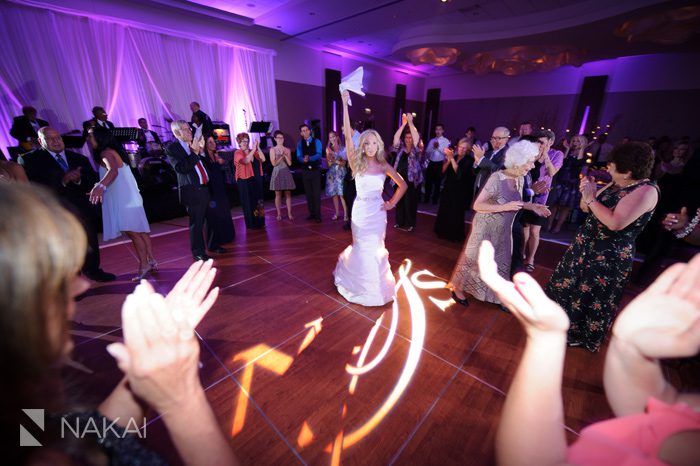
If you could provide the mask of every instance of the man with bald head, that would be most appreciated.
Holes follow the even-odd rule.
[[[100,267],[99,247],[97,233],[100,222],[100,207],[92,205],[88,199],[88,194],[98,181],[98,176],[85,156],[66,150],[61,135],[53,127],[47,126],[38,130],[38,137],[41,149],[25,154],[19,158],[19,163],[23,166],[30,181],[45,185],[57,194],[62,203],[78,217],[84,227],[88,241],[88,248],[83,269],[84,275],[92,280],[104,282],[114,280],[115,275],[103,271]]]
[[[185,207],[189,216],[189,232],[192,255],[195,260],[208,260],[204,232],[207,210],[210,201],[209,180],[210,162],[204,151],[204,141],[200,139],[193,141],[192,131],[188,123],[184,119],[171,122],[171,129],[177,140],[169,144],[165,150],[168,161],[174,169],[177,175],[179,195],[181,204]],[[227,251],[218,245],[214,245],[209,249],[214,252],[222,253]]]
[[[494,129],[490,140],[492,149],[486,151],[477,145],[473,145],[473,152],[475,157],[474,168],[476,176],[474,187],[474,197],[475,199],[481,187],[483,187],[491,174],[503,168],[508,141],[510,137],[510,131],[505,127],[501,126]]]

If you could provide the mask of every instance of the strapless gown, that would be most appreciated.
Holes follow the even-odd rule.
[[[348,301],[366,306],[381,306],[394,300],[395,280],[389,263],[385,240],[387,221],[387,213],[382,208],[384,202],[381,195],[383,191],[386,174],[363,174],[355,177],[357,194],[352,211],[352,231],[353,243],[340,254],[334,273],[335,283],[339,293]]]

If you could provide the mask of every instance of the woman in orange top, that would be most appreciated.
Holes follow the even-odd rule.
[[[255,175],[252,161],[256,159],[260,161],[258,167],[262,177],[262,163],[266,158],[256,142],[251,150],[249,146],[250,139],[248,133],[239,133],[236,137],[239,148],[234,155],[235,179],[238,188],[239,198],[243,211],[247,229],[260,229],[264,228],[265,224],[262,194],[255,180]]]

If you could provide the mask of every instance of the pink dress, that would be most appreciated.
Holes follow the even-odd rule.
[[[645,413],[617,418],[593,424],[582,431],[579,439],[568,448],[567,463],[582,466],[590,465],[603,466],[609,465],[620,466],[660,466],[665,464],[657,458],[659,449],[667,438],[680,431],[700,430],[700,413],[683,403],[670,405],[650,397]]]

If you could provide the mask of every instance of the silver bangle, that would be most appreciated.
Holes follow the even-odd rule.
[[[674,236],[679,239],[682,239],[689,235],[696,227],[700,221],[700,214],[696,214],[692,221],[682,229],[674,232]]]

